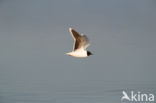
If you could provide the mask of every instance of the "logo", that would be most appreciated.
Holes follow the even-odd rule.
[[[154,94],[150,93],[143,93],[139,91],[136,92],[132,91],[128,92],[128,93],[124,91],[122,91],[123,97],[122,95],[121,101],[125,101],[136,102],[154,102],[155,99]]]

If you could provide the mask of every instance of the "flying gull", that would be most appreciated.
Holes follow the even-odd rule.
[[[68,53],[67,54],[67,55],[80,58],[89,57],[87,56],[93,55],[91,52],[86,50],[86,49],[90,44],[90,42],[86,35],[80,35],[78,32],[71,28],[69,28],[69,30],[71,34],[74,39],[73,51]]]

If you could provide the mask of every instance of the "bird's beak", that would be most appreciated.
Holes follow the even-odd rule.
[[[92,52],[90,55],[94,55]]]

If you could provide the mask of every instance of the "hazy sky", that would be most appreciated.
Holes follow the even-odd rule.
[[[75,81],[86,80],[121,81],[155,81],[156,67],[156,4],[155,0],[1,0],[0,3],[0,80],[27,80],[31,79],[52,81],[56,83],[60,83],[66,80],[71,80]],[[88,50],[92,51],[94,55],[83,59],[75,58],[64,55],[66,52],[70,52],[72,50],[73,40],[68,30],[70,26],[73,28],[89,37],[92,43]]]

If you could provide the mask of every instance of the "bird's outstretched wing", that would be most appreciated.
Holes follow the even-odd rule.
[[[90,42],[86,35],[80,35],[78,32],[71,28],[69,28],[69,30],[71,34],[74,39],[75,43],[74,41],[73,50],[74,51],[75,51],[79,49],[86,49],[90,44]]]

